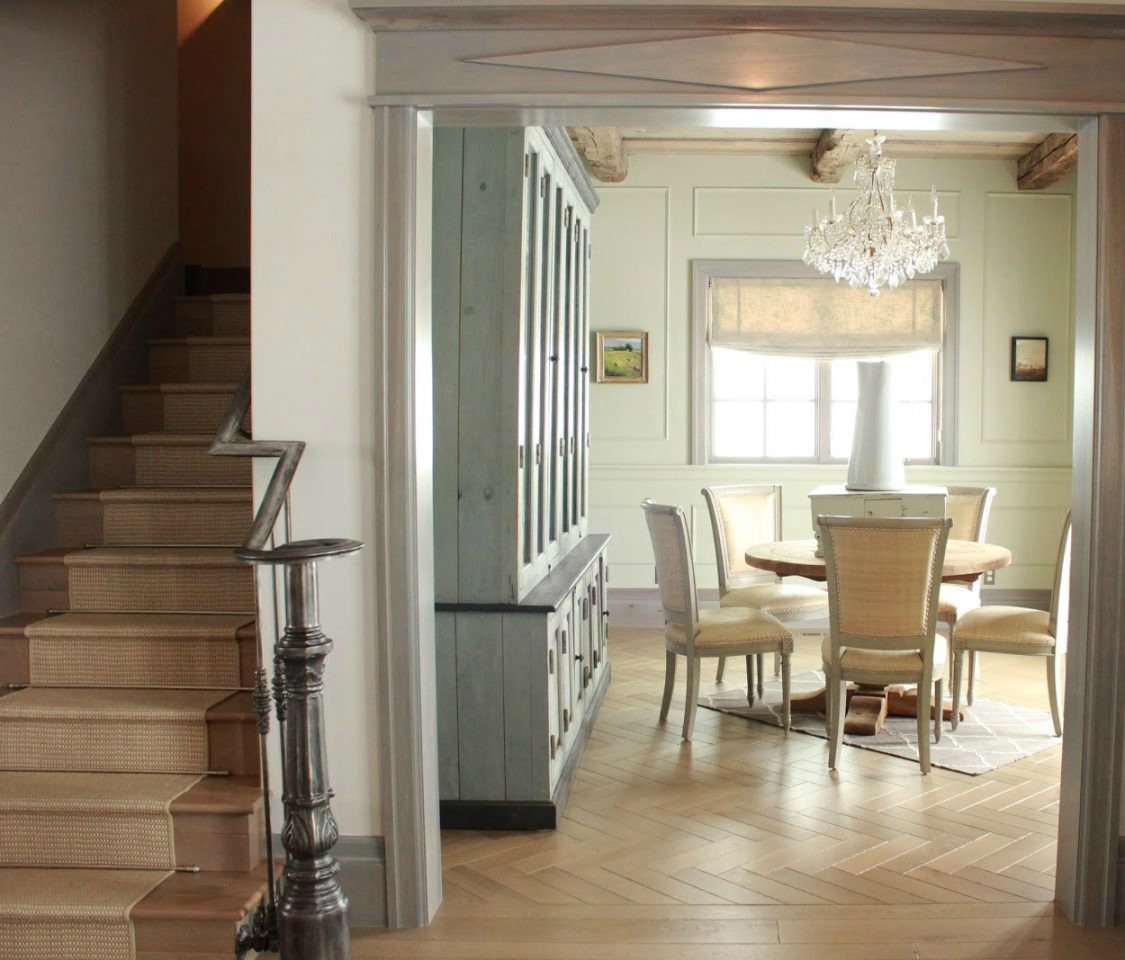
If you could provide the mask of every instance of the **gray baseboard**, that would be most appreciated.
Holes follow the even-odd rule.
[[[117,386],[131,382],[145,382],[145,339],[171,334],[174,321],[174,298],[182,289],[182,260],[178,242],[172,244],[122,318],[0,504],[0,617],[19,610],[18,582],[14,558],[55,545],[55,517],[53,493],[83,489],[87,484],[87,437],[118,432],[120,411]]]
[[[658,589],[652,588],[611,588],[608,592],[611,625],[617,627],[661,628],[664,622]],[[983,604],[1021,606],[1045,610],[1050,606],[1050,590],[1019,589],[1006,589],[987,587],[981,589]],[[717,605],[719,593],[714,589],[702,589],[698,591],[700,605],[704,607]]]
[[[332,851],[340,866],[339,880],[349,903],[349,923],[352,928],[386,928],[386,874],[384,837],[354,835],[339,837]],[[279,834],[274,836],[275,851],[285,851]]]

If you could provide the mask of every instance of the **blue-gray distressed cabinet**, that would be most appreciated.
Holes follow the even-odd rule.
[[[555,827],[608,681],[607,537],[587,533],[590,368],[589,285],[592,213],[598,201],[564,130],[533,128],[437,128],[434,141],[433,298],[435,592],[437,603],[437,671],[442,820],[444,827]]]

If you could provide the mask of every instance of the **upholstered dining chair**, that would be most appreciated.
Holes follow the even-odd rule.
[[[949,536],[954,539],[980,542],[985,540],[992,502],[997,491],[990,487],[950,486],[947,490],[946,513],[954,521]],[[978,577],[971,583],[943,582],[940,587],[938,620],[947,626],[947,634],[950,638],[958,618],[968,612],[981,606],[981,586],[983,577]],[[972,704],[973,679],[976,673],[977,659],[974,653],[969,661],[968,705]]]
[[[735,484],[705,487],[701,490],[709,509],[718,569],[720,607],[752,607],[774,615],[784,623],[826,616],[828,611],[827,594],[823,589],[809,584],[786,583],[774,574],[751,567],[745,562],[744,552],[749,546],[781,539],[782,487],[774,484]],[[758,660],[757,689],[761,696],[764,682],[761,659]],[[722,681],[725,668],[725,658],[719,658],[715,681]],[[774,674],[778,673],[780,666],[775,657]]]
[[[683,740],[691,740],[697,706],[702,658],[734,655],[746,656],[748,685],[752,678],[752,658],[760,654],[774,652],[781,656],[783,725],[787,732],[790,726],[790,656],[793,644],[792,636],[776,617],[757,609],[730,606],[699,611],[690,543],[683,511],[677,506],[658,504],[648,498],[642,504],[656,562],[657,579],[665,620],[666,672],[660,719],[664,723],[669,712],[675,678],[677,656],[685,657],[687,674]]]
[[[936,633],[939,584],[951,520],[922,518],[858,518],[823,516],[819,519],[826,565],[830,611],[830,630],[821,647],[825,670],[830,769],[835,769],[842,738],[847,704],[846,683],[874,684],[917,683],[917,730],[920,767],[923,775],[931,771],[929,733],[931,704],[935,704],[933,728],[935,742],[940,740],[943,677],[946,651],[946,639]]]
[[[1058,690],[1067,643],[1072,522],[1069,511],[1065,518],[1059,545],[1050,607],[1048,611],[1001,605],[982,606],[959,618],[953,632],[952,729],[956,730],[958,725],[963,662],[966,653],[972,655],[979,651],[1044,657],[1046,661],[1048,694],[1055,735],[1063,735],[1058,699]],[[970,671],[968,704],[972,704],[971,695],[973,675]]]

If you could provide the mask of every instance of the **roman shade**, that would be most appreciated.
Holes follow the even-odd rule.
[[[765,354],[823,358],[880,357],[923,350],[940,350],[942,339],[942,285],[939,280],[917,279],[897,289],[886,289],[877,297],[871,297],[867,291],[844,286],[822,278],[784,277],[715,277],[711,278],[708,339],[711,346],[733,348]]]

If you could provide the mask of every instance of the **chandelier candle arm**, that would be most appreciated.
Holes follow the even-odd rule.
[[[805,228],[806,249],[802,259],[820,272],[832,276],[836,281],[845,280],[853,287],[866,287],[872,296],[878,296],[882,286],[896,288],[917,274],[929,272],[950,253],[945,234],[945,219],[939,212],[936,188],[930,189],[934,213],[919,224],[911,201],[909,224],[894,201],[895,161],[883,158],[882,151],[883,136],[867,139],[870,154],[857,158],[853,177],[859,192],[840,217],[837,213],[835,194],[831,199],[831,213],[822,219],[816,209],[813,224]]]

